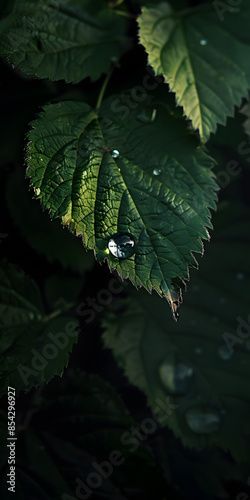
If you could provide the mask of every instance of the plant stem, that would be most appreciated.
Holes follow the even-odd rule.
[[[43,321],[46,322],[47,322],[52,319],[56,317],[62,313],[63,313],[69,309],[75,306],[75,303],[73,302],[66,304],[64,308],[58,309],[54,311],[50,314],[44,317]]]
[[[112,74],[113,70],[113,67],[107,75],[104,81],[98,98],[96,106],[96,110],[98,111],[101,105],[104,94],[106,90],[107,85]]]

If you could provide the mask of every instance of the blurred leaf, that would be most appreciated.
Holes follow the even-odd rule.
[[[60,301],[64,301],[65,303],[73,301],[76,301],[84,282],[83,278],[81,276],[77,276],[68,271],[68,273],[66,270],[53,274],[46,279],[45,284],[45,291],[46,297],[51,306],[56,308]]]
[[[78,325],[78,321],[69,315],[62,316],[60,311],[55,311],[48,316],[45,313],[40,294],[36,284],[17,266],[4,262],[0,269],[0,357],[1,361],[0,376],[0,396],[6,393],[8,385],[14,387],[17,393],[23,390],[27,391],[51,379],[56,375],[62,376],[65,367],[68,363],[69,354],[77,340],[78,336],[75,330]]]
[[[122,16],[118,16],[110,6],[108,1],[98,0],[66,0],[55,3],[45,0],[41,4],[35,0],[16,0],[14,10],[0,22],[0,52],[2,56],[8,56],[8,60],[27,74],[54,80],[64,79],[68,82],[76,83],[87,77],[96,80],[104,73],[108,72],[111,62],[118,60],[121,53],[129,42],[126,33],[128,20]]]
[[[250,214],[246,207],[224,205],[215,219],[217,223],[213,241],[207,249],[206,257],[202,263],[199,275],[193,277],[193,284],[186,298],[186,304],[179,324],[172,324],[167,315],[165,301],[157,297],[150,297],[143,292],[131,292],[126,311],[110,321],[107,316],[102,323],[107,328],[104,337],[106,347],[112,348],[115,357],[132,384],[137,386],[146,393],[153,410],[157,407],[155,400],[170,395],[170,403],[180,405],[165,421],[182,440],[185,446],[195,447],[199,450],[216,445],[229,450],[237,461],[249,461],[250,456],[249,452],[250,364],[250,350],[249,341],[242,338],[240,333],[250,336],[250,327],[247,321],[249,310],[250,268],[248,247],[250,242],[249,224]]]
[[[248,57],[250,41],[249,33],[250,11],[249,3],[242,3],[238,9],[229,7],[223,22],[217,12],[213,2],[191,9],[187,9],[178,14],[172,9],[168,3],[164,2],[153,8],[144,7],[138,20],[140,29],[140,40],[148,53],[148,60],[157,75],[163,74],[171,90],[176,93],[176,104],[183,107],[185,115],[192,120],[194,128],[199,130],[202,141],[208,140],[210,133],[215,132],[217,123],[225,125],[227,116],[233,116],[234,110],[234,105],[240,106],[242,97],[247,97],[250,84],[250,66]]]
[[[192,498],[192,500],[212,500],[220,498],[228,499],[229,497],[226,488],[226,483],[233,480],[244,480],[243,476],[236,465],[228,454],[217,448],[207,449],[199,451],[181,446],[179,441],[170,436],[162,442],[162,447],[169,458],[170,474],[171,482],[177,485],[180,489],[185,498]]]
[[[217,186],[211,173],[212,160],[202,149],[193,134],[188,131],[184,120],[174,118],[164,108],[164,104],[158,102],[155,108],[149,101],[130,109],[119,105],[119,96],[112,96],[101,105],[100,116],[86,104],[79,102],[61,102],[60,114],[54,104],[48,105],[32,124],[33,128],[28,135],[28,174],[37,196],[41,201],[43,209],[49,209],[51,217],[61,217],[78,235],[82,235],[86,248],[95,250],[98,261],[107,260],[111,270],[117,269],[122,278],[129,277],[135,286],[144,286],[149,292],[153,289],[168,299],[175,314],[179,301],[179,288],[188,277],[188,266],[198,265],[192,252],[203,253],[201,238],[208,239],[206,227],[211,227],[209,207],[215,208]],[[124,107],[127,115],[115,113]],[[113,250],[109,251],[109,244]]]
[[[113,500],[149,500],[153,498],[162,498],[164,491],[168,490],[168,486],[157,470],[152,454],[144,444],[138,442],[138,449],[131,453],[122,446],[121,439],[124,432],[129,433],[136,423],[127,412],[120,398],[112,387],[96,376],[86,376],[85,374],[68,372],[58,384],[55,380],[42,391],[40,405],[33,408],[33,415],[28,426],[24,425],[19,426],[18,443],[20,451],[17,456],[17,487],[20,491],[20,500],[34,498],[44,500],[48,498],[52,500],[64,499],[69,493],[75,498],[79,498],[76,489],[78,484],[77,479],[85,483],[89,475],[97,472],[93,462],[100,466],[105,461],[103,478],[99,487],[91,489],[93,499],[109,498]],[[115,450],[120,451],[123,463],[111,466],[109,455]]]
[[[18,226],[22,235],[26,238],[28,242],[37,252],[45,255],[49,262],[59,261],[64,268],[69,268],[83,275],[94,267],[94,256],[89,252],[85,252],[80,241],[72,236],[69,232],[64,230],[59,220],[51,221],[48,213],[43,213],[38,202],[32,199],[31,195],[28,191],[28,185],[24,178],[24,173],[21,168],[14,173],[9,175],[6,194],[8,206],[11,215],[14,221]]]

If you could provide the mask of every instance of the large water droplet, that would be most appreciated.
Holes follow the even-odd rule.
[[[111,238],[110,239],[108,243],[108,248],[109,250],[112,255],[118,258],[122,258],[123,259],[131,257],[135,252],[135,241],[131,235],[125,234],[121,234],[117,233]]]
[[[246,340],[246,348],[249,352],[250,350],[250,339]]]
[[[193,374],[193,369],[186,364],[181,362],[176,362],[175,356],[171,355],[166,358],[166,360],[159,366],[159,375],[162,383],[164,387],[169,394],[178,395],[178,396],[186,394],[190,384]]]
[[[204,46],[208,44],[206,43],[208,43],[206,39],[201,39],[200,41],[200,45]]]
[[[111,154],[113,158],[115,158],[119,157],[119,153],[120,154],[118,150],[114,149]]]
[[[218,431],[221,421],[221,417],[217,410],[211,408],[203,407],[199,407],[188,410],[186,414],[186,420],[188,425],[193,432],[200,434],[207,434],[212,433]]]
[[[218,349],[217,351],[218,355],[222,360],[226,361],[231,359],[233,355],[226,345],[221,345]]]
[[[153,171],[153,175],[157,176],[160,175],[161,171],[160,169],[155,168]]]
[[[199,347],[196,347],[195,349],[195,353],[199,355],[203,353],[204,352],[203,348]]]
[[[136,118],[141,122],[144,123],[150,123],[154,121],[156,116],[157,111],[156,109],[148,108],[149,109],[144,109],[139,113],[138,114]]]
[[[233,353],[230,351],[226,345],[221,345],[218,349],[217,353],[220,358],[224,360],[222,361],[227,361],[233,357]]]
[[[228,301],[227,300],[225,297],[221,297],[219,300],[219,303],[224,304]]]
[[[215,316],[212,317],[212,322],[215,323],[217,323],[219,320],[219,318]]]

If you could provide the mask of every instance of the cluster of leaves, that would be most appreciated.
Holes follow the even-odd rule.
[[[159,1],[109,0],[4,1],[0,2],[0,53],[12,69],[18,84],[23,82],[28,101],[35,98],[22,126],[14,113],[17,132],[26,127],[26,176],[20,165],[4,174],[9,222],[14,236],[1,243],[1,250],[11,253],[13,263],[2,260],[0,270],[0,396],[5,395],[8,386],[15,387],[17,393],[42,386],[21,398],[17,429],[19,446],[25,453],[17,458],[17,493],[19,498],[29,498],[76,500],[76,477],[83,481],[93,471],[92,462],[106,460],[112,450],[120,449],[126,461],[92,493],[92,498],[136,499],[157,498],[229,498],[226,480],[244,481],[248,473],[250,436],[248,421],[250,401],[248,323],[244,323],[245,340],[237,336],[238,318],[248,319],[250,266],[248,255],[250,214],[239,179],[231,169],[229,196],[223,194],[213,224],[215,229],[200,270],[192,279],[179,323],[172,322],[164,297],[170,303],[175,320],[191,267],[198,267],[193,253],[203,254],[203,240],[208,240],[212,226],[210,209],[216,210],[218,185],[215,177],[229,159],[237,157],[247,172],[249,162],[244,133],[250,134],[249,123],[240,115],[230,119],[250,88],[249,38],[250,5],[245,1],[237,8],[218,2]],[[135,450],[121,449],[121,436],[143,421],[142,412],[158,423],[155,437],[143,435]],[[126,398],[127,383],[132,392],[139,389],[147,397],[138,411],[131,407],[131,417],[114,389],[99,378],[83,374],[82,369],[107,377]],[[109,243],[118,236],[126,236],[134,242],[134,250],[123,258],[110,250]],[[107,261],[109,269],[126,281],[115,294],[108,289],[109,276],[103,267],[95,266],[94,254],[99,263]],[[109,297],[104,307],[85,300],[86,296],[103,292]],[[7,471],[6,448],[0,461],[2,475]],[[16,162],[15,154],[3,148],[3,158]],[[2,411],[0,425],[5,433],[6,413]],[[100,340],[89,341],[94,326]],[[166,399],[174,410],[166,418]],[[21,256],[16,249],[16,231],[20,240]],[[26,252],[40,263],[29,264]],[[161,402],[159,416],[155,416],[156,401]],[[110,376],[105,360],[113,366]],[[98,312],[99,323],[93,320]]]

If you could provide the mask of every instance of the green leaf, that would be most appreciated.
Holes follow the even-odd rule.
[[[56,3],[45,0],[41,4],[34,0],[17,0],[13,11],[0,22],[0,54],[8,56],[8,60],[27,74],[54,80],[64,79],[68,82],[76,83],[89,76],[94,80],[98,79],[102,74],[108,71],[111,63],[117,61],[121,53],[128,44],[126,33],[128,20],[116,14],[107,1],[99,0],[69,0]]]
[[[241,98],[247,96],[250,85],[250,62],[248,57],[250,42],[249,32],[250,8],[248,2],[242,3],[236,14],[233,9],[227,14],[222,22],[214,7],[214,2],[178,13],[172,10],[169,4],[164,2],[153,8],[143,8],[142,13],[138,20],[140,29],[140,40],[148,53],[148,60],[156,74],[163,74],[171,90],[176,93],[176,103],[183,107],[185,115],[192,120],[193,127],[199,130],[202,141],[207,141],[211,132],[215,132],[217,123],[225,125],[227,116],[232,116],[234,112],[234,105],[240,106]]]
[[[244,207],[227,207],[221,208],[213,241],[210,245],[198,276],[193,279],[194,283],[186,298],[186,302],[180,322],[174,326],[169,321],[163,301],[157,297],[149,297],[144,293],[132,293],[128,299],[126,312],[110,318],[106,316],[103,323],[106,328],[104,338],[106,347],[112,348],[115,357],[132,384],[136,385],[147,394],[148,400],[154,411],[157,406],[155,400],[170,397],[170,404],[179,405],[164,421],[164,425],[169,425],[186,446],[195,447],[199,450],[216,445],[229,450],[237,460],[249,462],[249,449],[250,437],[248,416],[250,404],[250,348],[249,301],[250,268],[248,247],[249,243],[249,211]]]
[[[40,294],[36,284],[17,266],[4,262],[0,268],[0,357],[1,361],[0,376],[0,396],[6,392],[8,386],[14,387],[17,393],[22,390],[28,391],[34,386],[36,387],[42,383],[46,383],[56,375],[62,376],[65,367],[68,363],[69,354],[77,340],[78,336],[75,330],[79,322],[72,317],[60,315],[60,311],[54,311],[49,316],[45,313]]]
[[[25,182],[23,169],[17,169],[16,171],[9,174],[7,181],[6,197],[9,211],[15,223],[18,227],[22,235],[33,249],[40,254],[45,255],[50,263],[59,261],[63,268],[70,269],[82,275],[84,275],[94,267],[94,258],[90,252],[83,252],[82,245],[79,239],[74,238],[72,234],[65,230],[63,231],[59,220],[55,220],[51,221],[48,213],[42,212],[38,201],[32,200],[31,193],[28,192],[28,188],[27,181]]]
[[[28,135],[30,141],[28,149],[28,174],[37,197],[41,199],[42,207],[50,210],[51,217],[61,217],[78,235],[82,234],[86,248],[94,249],[98,261],[107,260],[111,270],[117,269],[122,278],[129,278],[136,287],[144,286],[150,293],[153,288],[171,303],[174,313],[177,306],[179,288],[188,277],[188,267],[197,264],[192,252],[203,253],[201,238],[208,239],[206,226],[211,228],[209,207],[215,208],[216,191],[217,187],[211,171],[212,160],[199,145],[197,138],[188,130],[183,119],[175,119],[167,112],[163,103],[152,104],[148,101],[131,109],[120,104],[118,96],[112,96],[103,103],[99,116],[86,104],[79,102],[63,102],[59,110],[53,105],[45,106]],[[127,258],[118,258],[108,250],[108,242],[117,234],[129,236],[135,244]]]

